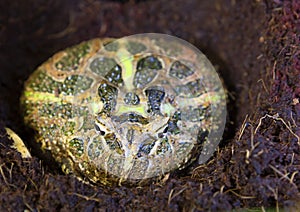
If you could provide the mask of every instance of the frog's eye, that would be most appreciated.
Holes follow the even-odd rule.
[[[161,114],[160,111],[160,106],[165,96],[165,92],[163,88],[162,87],[154,86],[155,87],[151,87],[145,90],[145,93],[148,99],[149,110],[151,110],[148,112],[153,112],[155,114]]]
[[[101,83],[98,89],[98,94],[100,97],[100,98],[104,105],[103,106],[102,112],[108,113],[108,114],[114,110],[116,105],[118,92],[116,88],[104,82],[102,83]]]
[[[137,88],[143,88],[149,83],[157,76],[158,72],[158,71],[162,69],[162,64],[160,60],[157,57],[153,56],[148,56],[139,60],[137,64],[137,70],[134,77],[133,85]]]

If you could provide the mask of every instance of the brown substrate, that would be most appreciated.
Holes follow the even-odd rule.
[[[23,1],[2,0],[0,4],[0,155],[0,210],[33,210],[48,209],[53,211],[61,209],[68,210],[74,209],[90,211],[96,208],[115,210],[156,210],[160,209],[172,211],[209,210],[213,211],[237,208],[272,207],[290,207],[300,198],[300,140],[300,47],[300,3],[296,0],[286,1],[282,4],[280,0],[248,0],[242,1],[226,0],[200,1],[195,0],[151,1],[108,1],[76,0],[62,1],[58,0],[42,1],[31,0]],[[57,166],[42,162],[33,151],[33,160],[22,160],[19,154],[9,148],[10,142],[4,131],[4,126],[9,127],[19,134],[28,145],[32,139],[32,133],[25,131],[19,109],[19,99],[24,81],[37,66],[57,51],[71,45],[90,38],[111,36],[115,37],[144,32],[157,32],[171,34],[187,40],[204,52],[219,70],[229,91],[228,120],[225,134],[219,149],[214,156],[206,165],[198,167],[190,174],[182,172],[172,174],[165,183],[155,184],[140,188],[90,186],[82,183],[73,177],[62,174]]]

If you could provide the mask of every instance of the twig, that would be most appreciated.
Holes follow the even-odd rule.
[[[25,196],[25,192],[27,188],[27,184],[25,184],[24,190],[22,195],[23,201],[26,207],[31,211],[35,211],[27,202]]]
[[[101,202],[101,199],[100,198],[96,198],[94,197],[98,194],[96,193],[90,197],[88,196],[83,195],[78,193],[67,193],[70,195],[74,195],[84,199],[88,201],[92,201]]]
[[[278,188],[277,187],[274,189],[270,186],[268,184],[267,188],[271,191],[273,192],[275,200],[276,200],[276,212],[279,212],[278,195]]]
[[[232,190],[228,190],[224,193],[230,192],[239,197],[242,199],[253,199],[257,197],[253,196],[247,196],[241,195],[237,193],[231,189]]]
[[[266,86],[263,79],[260,79],[256,82],[262,82],[262,84],[266,92],[269,93],[269,91]]]
[[[254,134],[256,134],[258,130],[262,123],[262,120],[266,118],[266,117],[271,118],[277,121],[281,121],[290,132],[292,134],[297,138],[298,144],[299,146],[300,144],[300,137],[292,131],[291,127],[280,117],[279,118],[279,114],[277,112],[276,114],[272,116],[273,115],[266,114],[265,116],[261,117],[257,126],[254,132]]]
[[[2,168],[5,164],[4,162],[1,166],[0,164],[0,172],[2,176],[4,181],[6,184],[15,188],[17,188],[17,186],[15,186],[15,185],[8,182],[3,171],[3,168]],[[11,172],[10,175],[11,177]]]
[[[170,203],[172,200],[173,199],[180,194],[185,190],[188,188],[186,187],[183,188],[172,196],[172,195],[174,191],[174,189],[171,190],[169,194],[168,201],[168,205],[170,205]]]
[[[238,142],[241,138],[247,125],[246,122],[246,121],[248,118],[248,114],[247,114],[243,122],[242,127],[241,129],[240,127],[240,130],[238,140]]]
[[[260,143],[258,142],[254,144],[254,139],[253,126],[250,124],[249,124],[251,128],[250,141],[251,148],[250,151],[247,149],[246,150],[246,158],[245,156],[246,161],[245,161],[248,165],[249,163],[248,159],[249,159],[251,155],[254,150]]]
[[[294,184],[293,180],[296,173],[297,175],[298,171],[297,171],[293,173],[291,178],[290,178],[286,175],[290,175],[288,174],[290,173],[284,174],[277,169],[273,166],[270,164],[269,163],[269,167],[275,172],[281,176],[283,176],[281,177],[287,180],[293,185],[296,187],[298,187]]]

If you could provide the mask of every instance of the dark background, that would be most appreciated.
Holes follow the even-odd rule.
[[[246,0],[242,1],[230,0],[175,0],[171,1],[157,0],[132,1],[58,0],[43,1],[39,0],[16,1],[1,0],[0,5],[0,210],[21,210],[28,209],[33,211],[42,209],[57,210],[69,210],[75,207],[80,210],[92,211],[96,209],[127,210],[168,210],[173,211],[208,210],[212,211],[239,208],[270,207],[292,207],[299,197],[300,181],[300,152],[298,140],[300,135],[300,52],[299,43],[300,21],[300,3],[296,0],[287,1],[273,0]],[[153,32],[170,34],[190,42],[206,54],[220,73],[228,90],[228,120],[224,137],[216,154],[206,165],[194,169],[191,173],[185,172],[173,173],[166,182],[155,183],[141,188],[92,186],[84,184],[73,177],[62,174],[58,166],[44,160],[32,149],[33,156],[32,160],[22,160],[19,154],[9,148],[11,142],[5,133],[4,126],[13,129],[31,149],[32,133],[23,125],[19,102],[24,82],[36,67],[56,52],[81,41],[96,37],[117,37],[146,32]]]

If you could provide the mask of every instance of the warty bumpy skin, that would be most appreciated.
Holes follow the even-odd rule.
[[[197,159],[211,129],[218,128],[219,124],[210,119],[213,115],[213,105],[224,104],[225,98],[221,87],[209,78],[209,71],[205,71],[207,62],[196,54],[190,49],[174,42],[167,45],[161,40],[148,37],[129,38],[125,41],[108,38],[86,41],[57,53],[36,69],[26,82],[24,91],[21,100],[25,123],[36,131],[36,141],[40,143],[43,149],[49,150],[55,159],[59,162],[66,173],[73,173],[79,178],[107,185],[114,183],[135,183],[154,178],[161,177],[165,174],[177,168],[183,168]]]

